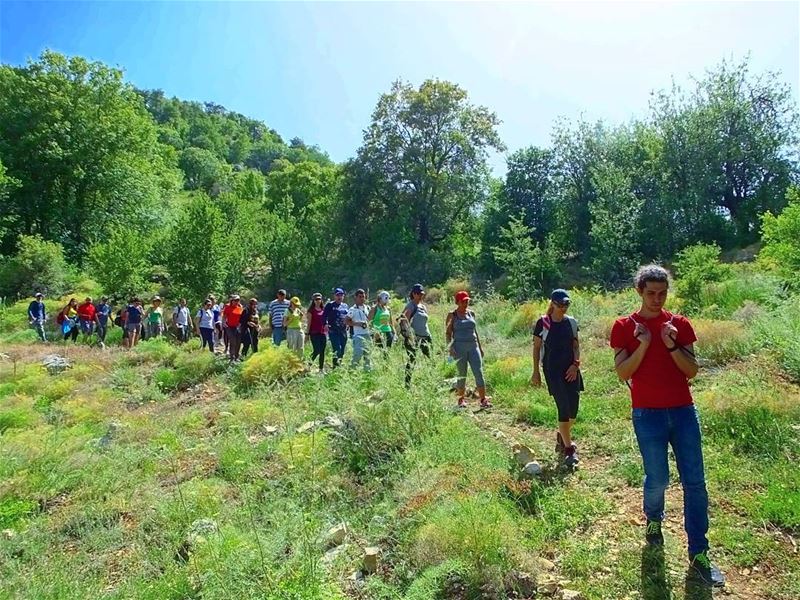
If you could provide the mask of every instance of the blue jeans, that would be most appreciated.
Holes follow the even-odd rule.
[[[279,327],[273,328],[272,333],[272,341],[275,346],[280,346],[282,342],[286,339],[286,328],[282,326],[283,327]]]
[[[632,409],[632,420],[643,462],[645,474],[643,500],[644,512],[648,520],[662,521],[664,517],[665,491],[669,483],[668,445],[672,446],[683,490],[684,502],[684,524],[688,539],[688,549],[691,556],[708,549],[708,497],[705,482],[699,416],[695,406],[662,409],[636,408]]]
[[[333,366],[335,367],[339,365],[344,355],[347,342],[347,338],[346,333],[331,329],[329,332],[329,338],[331,343],[333,354]]]
[[[370,354],[372,342],[370,334],[358,334],[353,336],[353,354],[351,364],[353,367],[357,366],[363,356],[364,362],[364,370],[371,370]]]

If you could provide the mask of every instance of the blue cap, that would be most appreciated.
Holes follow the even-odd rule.
[[[563,289],[556,289],[552,291],[550,298],[553,301],[562,304],[570,303],[570,298],[567,291]]]
[[[411,289],[411,293],[424,293],[424,289],[422,285],[423,284],[416,283]]]
[[[339,287],[336,287],[334,291],[334,295],[340,294],[345,295],[345,291],[343,288]]]

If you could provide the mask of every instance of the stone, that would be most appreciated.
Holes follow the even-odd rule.
[[[51,354],[46,356],[42,359],[41,363],[47,370],[51,374],[57,374],[72,367],[72,364],[64,357],[55,354]]]
[[[268,435],[276,435],[278,432],[278,427],[272,426],[265,426],[263,429],[265,434]]]
[[[555,570],[555,564],[548,559],[540,556],[537,560],[537,563],[540,570],[550,572]]]
[[[336,559],[339,555],[347,549],[347,544],[343,544],[334,547],[326,551],[322,559],[322,561],[326,566],[330,566]]]
[[[323,426],[338,430],[344,428],[344,423],[341,418],[335,415],[329,415],[323,420],[322,424]]]
[[[382,389],[379,389],[365,397],[364,401],[368,403],[375,402],[380,402],[385,399],[386,395],[386,391]]]
[[[203,518],[194,521],[190,526],[185,538],[181,545],[177,550],[174,556],[175,559],[183,562],[187,562],[195,547],[205,542],[208,536],[218,533],[219,529],[217,524],[213,519],[207,518]]]
[[[347,534],[347,528],[345,523],[340,523],[328,530],[326,537],[326,542],[328,547],[332,547],[340,545],[344,542]]]
[[[298,434],[302,434],[309,433],[317,429],[321,425],[321,421],[309,421],[298,427],[296,431]]]
[[[540,585],[538,590],[541,594],[549,596],[554,596],[559,589],[559,584],[555,581],[547,581]]]
[[[525,598],[529,598],[535,596],[537,592],[536,579],[529,573],[521,571],[512,571],[510,574],[508,587],[519,596]]]
[[[532,450],[528,447],[524,445],[520,444],[515,444],[512,449],[514,454],[515,459],[520,468],[524,468],[530,462],[534,461],[534,456]]]
[[[561,600],[585,600],[585,596],[581,592],[573,590],[565,589],[561,589]]]
[[[367,547],[364,549],[363,564],[363,572],[370,574],[377,572],[379,562],[380,548],[378,547]]]
[[[536,461],[532,461],[527,463],[522,470],[522,472],[526,477],[531,478],[536,477],[542,474],[542,468],[540,464]]]
[[[3,529],[2,534],[3,538],[9,540],[15,537],[16,536],[16,532],[14,530],[10,529]]]

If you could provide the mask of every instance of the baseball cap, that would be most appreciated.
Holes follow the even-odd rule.
[[[470,296],[468,291],[462,290],[455,293],[455,299],[456,303],[458,303],[471,300]]]
[[[240,300],[240,296],[238,294],[234,294],[229,298],[232,300]]]
[[[35,297],[43,297],[43,294],[41,292],[37,292],[35,295]]]
[[[411,292],[412,294],[417,293],[421,293],[419,294],[425,293],[424,289],[422,285],[422,284],[417,283],[411,288]]]
[[[345,295],[345,291],[343,288],[339,287],[336,287],[334,291],[334,295],[339,295],[337,294]]]
[[[550,298],[552,301],[561,304],[570,304],[570,298],[567,291],[559,288],[552,291]]]
[[[277,292],[278,295],[283,295],[285,296],[287,294],[285,289],[279,289]]]
[[[161,299],[162,298],[158,295],[154,295],[156,296],[153,296],[152,301],[160,301]]]
[[[378,294],[378,298],[382,301],[387,302],[389,299],[389,293],[385,291],[383,291]]]
[[[290,301],[292,305],[300,306],[301,302],[298,296],[293,296]]]

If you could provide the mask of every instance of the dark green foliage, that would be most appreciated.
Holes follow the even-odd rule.
[[[683,303],[683,310],[688,314],[696,314],[702,307],[702,291],[708,284],[722,281],[728,275],[730,270],[727,266],[720,263],[720,247],[714,244],[698,244],[683,249],[678,254],[674,266],[675,273],[677,277],[676,290]]]
[[[60,244],[46,241],[37,236],[21,236],[17,243],[16,254],[0,266],[0,296],[32,296],[37,290],[49,296],[59,296],[67,292],[70,286],[71,271],[64,257],[63,249]]]
[[[786,195],[789,204],[777,216],[769,212],[764,213],[762,220],[762,228],[764,247],[759,255],[759,260],[774,269],[780,276],[787,286],[795,289],[800,288],[800,235],[800,188],[794,186],[788,190]]]

